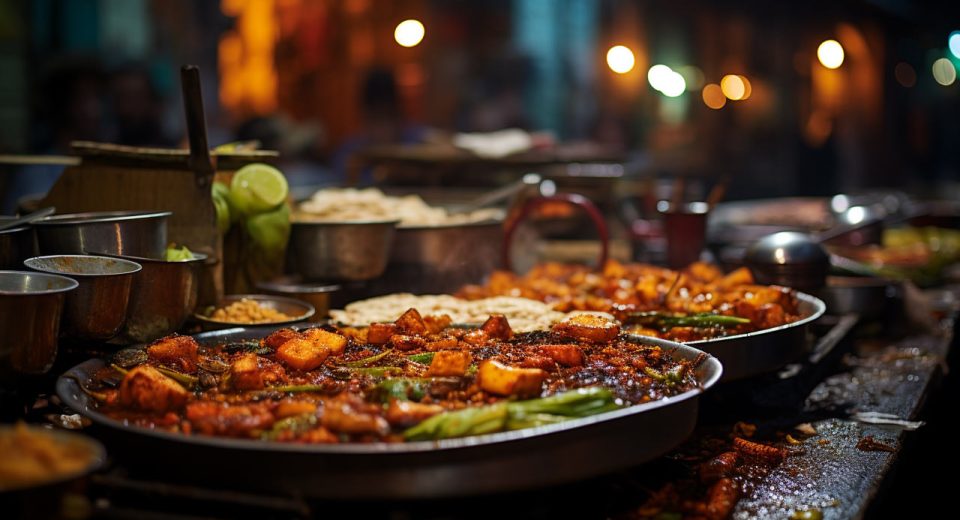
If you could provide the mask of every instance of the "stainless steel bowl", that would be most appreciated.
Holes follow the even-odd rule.
[[[373,279],[383,274],[390,256],[390,249],[395,237],[396,219],[346,222],[322,221],[305,221],[293,222],[287,252],[287,270],[292,274],[298,275],[307,280],[338,281],[356,281]]]
[[[181,261],[170,261],[132,256],[122,257],[141,264],[142,270],[134,278],[127,318],[119,337],[122,342],[140,343],[150,341],[178,331],[196,308],[201,270],[208,256],[193,252],[193,259]]]
[[[310,304],[297,299],[278,296],[251,294],[226,295],[216,305],[210,307],[203,312],[194,313],[194,317],[201,322],[201,327],[205,330],[214,330],[238,327],[275,327],[288,325],[305,321],[312,317],[316,312],[314,307]],[[261,306],[273,309],[288,315],[292,319],[263,323],[255,323],[218,320],[211,316],[216,310],[245,299],[254,301]]]
[[[161,258],[167,245],[167,220],[172,213],[168,211],[117,211],[113,212],[96,212],[54,215],[34,223],[40,255],[63,254],[98,254],[127,255],[152,258]]]
[[[820,294],[830,312],[837,315],[857,312],[863,318],[877,318],[883,316],[889,306],[893,304],[893,299],[891,295],[896,289],[896,282],[880,278],[856,276],[828,276],[827,285],[822,290]]]
[[[34,231],[30,226],[21,226],[14,228],[0,231],[0,269],[19,269],[25,259],[36,256],[36,241]],[[12,220],[13,217],[1,216],[0,223]]]
[[[308,320],[314,322],[324,322],[328,317],[331,306],[331,295],[341,290],[341,286],[332,284],[303,282],[295,278],[289,277],[284,277],[270,281],[257,283],[257,289],[270,294],[294,298],[311,305],[315,309],[315,313]]]
[[[141,265],[132,261],[111,257],[79,255],[53,255],[31,258],[23,262],[25,266],[36,271],[70,277],[79,283],[78,289],[67,296],[62,323],[62,335],[70,338],[94,340],[107,340],[117,335],[126,319],[134,275],[141,271]]]
[[[78,284],[75,280],[66,277],[41,273],[18,271],[0,271],[0,380],[6,381],[9,374],[44,374],[50,369],[56,359],[61,314],[66,294],[77,288]]]
[[[380,293],[407,292],[422,294],[453,293],[465,284],[480,282],[493,271],[500,267],[504,237],[503,221],[483,221],[483,222],[449,225],[398,227],[385,275],[374,283]]]

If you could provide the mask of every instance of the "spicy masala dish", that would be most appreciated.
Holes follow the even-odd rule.
[[[698,387],[695,370],[701,359],[685,360],[668,350],[621,333],[618,322],[590,314],[576,315],[546,331],[515,334],[504,316],[492,315],[478,330],[452,327],[448,316],[422,316],[412,308],[393,323],[375,323],[362,328],[328,326],[303,330],[281,329],[258,341],[201,347],[192,337],[171,335],[148,346],[121,351],[82,388],[97,401],[98,410],[128,424],[176,432],[302,443],[395,442],[452,438],[544,425],[672,396]]]
[[[681,272],[646,264],[624,264],[609,260],[599,273],[584,265],[553,263],[539,264],[523,276],[506,271],[494,271],[485,285],[465,286],[457,295],[470,300],[495,296],[523,297],[548,303],[557,311],[566,312],[581,310],[607,312],[621,320],[629,332],[683,342],[708,339],[762,330],[798,321],[801,317],[796,293],[789,288],[756,284],[748,268],[740,268],[727,274],[711,264],[696,261]]]

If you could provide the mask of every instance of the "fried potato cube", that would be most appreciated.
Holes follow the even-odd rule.
[[[466,372],[472,362],[473,358],[470,352],[466,351],[452,350],[438,351],[434,354],[428,370],[425,375],[428,377],[445,376],[463,376]]]
[[[368,328],[367,338],[367,342],[371,344],[381,345],[389,342],[391,336],[392,336],[398,332],[398,326],[394,323],[371,323]]]
[[[686,272],[693,278],[701,282],[712,282],[722,277],[723,273],[718,267],[711,263],[697,261],[697,262],[692,263],[687,267]]]
[[[520,368],[508,366],[492,359],[484,360],[479,366],[478,379],[480,388],[488,393],[504,396],[532,396],[540,393],[542,384],[548,373],[538,368]]]
[[[475,329],[463,335],[463,341],[472,346],[481,346],[485,343],[490,339],[486,332],[481,329]]]
[[[192,337],[186,336],[172,335],[158,340],[152,344],[147,349],[147,353],[150,359],[159,363],[178,367],[182,371],[186,373],[196,373],[198,356],[198,344]]]
[[[276,350],[286,342],[299,337],[299,334],[295,331],[291,329],[279,329],[266,337],[263,341],[263,346]]]
[[[418,311],[414,308],[410,308],[401,315],[395,322],[400,332],[404,334],[413,335],[421,335],[426,333],[428,329],[424,320]]]
[[[539,347],[540,353],[550,358],[558,364],[569,367],[580,366],[583,364],[583,354],[580,348],[576,345],[564,344],[558,345],[544,345]]]
[[[432,315],[424,316],[423,318],[428,334],[437,334],[452,324],[452,318],[446,314],[440,315]]]
[[[750,285],[755,283],[752,273],[747,267],[740,267],[721,278],[716,284],[722,289],[730,289],[742,285]]]
[[[615,320],[594,314],[583,313],[571,316],[553,326],[553,331],[562,337],[596,343],[613,341],[620,333],[620,326]]]
[[[190,393],[178,383],[163,374],[153,367],[148,365],[141,365],[129,371],[124,377],[119,387],[119,400],[123,406],[154,413],[162,413],[183,408],[187,402]]]
[[[305,371],[313,370],[321,365],[326,359],[330,355],[331,351],[320,343],[303,338],[298,338],[285,343],[277,350],[276,357],[288,366],[294,369]]]
[[[330,351],[331,354],[337,354],[342,353],[348,342],[347,338],[339,334],[319,328],[311,328],[302,332],[302,336],[306,339]]]
[[[391,400],[385,413],[385,418],[391,425],[402,426],[411,426],[419,423],[426,419],[444,411],[443,407],[433,404],[416,403],[416,402],[397,400]]]
[[[281,419],[294,416],[313,414],[317,411],[317,404],[309,401],[285,400],[279,403],[274,411],[274,415],[277,419]]]
[[[390,345],[395,349],[402,351],[406,351],[425,348],[427,344],[426,340],[424,338],[417,336],[413,336],[401,334],[395,334],[390,339]]]
[[[506,317],[501,314],[493,314],[481,325],[480,330],[484,331],[490,338],[505,340],[509,339],[514,335]]]
[[[258,355],[252,353],[248,353],[241,356],[235,360],[231,366],[231,384],[237,390],[243,391],[263,389],[265,385],[259,365]]]

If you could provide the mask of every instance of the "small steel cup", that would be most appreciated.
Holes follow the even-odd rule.
[[[693,202],[679,205],[675,205],[666,201],[660,201],[656,207],[663,217],[663,227],[667,244],[667,263],[670,268],[679,269],[699,260],[706,241],[706,226],[709,209],[709,205],[704,202]]]
[[[24,265],[36,271],[64,276],[74,279],[79,283],[78,289],[67,296],[62,324],[62,335],[68,338],[100,341],[112,338],[118,334],[126,318],[134,275],[143,269],[140,264],[128,260],[99,256],[75,255],[54,255],[31,258],[24,261]]]
[[[34,272],[14,271],[0,271],[0,380],[7,381],[10,372],[17,374],[42,374],[50,370],[56,358],[61,314],[66,294],[77,288],[78,284],[75,280],[66,277]]]

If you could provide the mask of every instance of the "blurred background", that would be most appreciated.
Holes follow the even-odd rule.
[[[780,2],[755,1],[489,0],[0,0],[0,154],[67,154],[72,140],[93,140],[140,146],[185,146],[185,133],[178,78],[180,64],[201,66],[211,145],[254,139],[281,153],[281,166],[293,186],[344,184],[351,155],[368,145],[416,143],[459,132],[487,132],[517,127],[574,149],[619,156],[617,175],[639,178],[685,177],[710,183],[728,177],[727,199],[828,194],[881,187],[950,194],[960,177],[960,83],[960,3],[887,0]],[[45,191],[60,172],[57,166],[0,167],[0,212],[9,213],[23,194]]]

